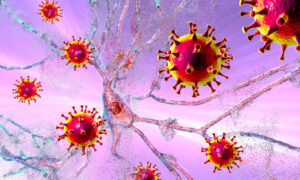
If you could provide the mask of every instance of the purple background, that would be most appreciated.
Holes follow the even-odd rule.
[[[65,66],[66,60],[62,61],[39,36],[44,33],[59,46],[63,46],[62,41],[71,40],[72,35],[84,37],[89,34],[92,17],[87,0],[66,0],[57,2],[63,8],[63,17],[54,24],[42,22],[41,16],[37,14],[39,1],[8,0],[8,7],[21,19],[39,32],[37,36],[22,27],[4,8],[0,6],[0,64],[4,66],[24,66],[48,58],[44,64],[27,70],[11,71],[0,69],[0,113],[12,119],[36,133],[45,136],[55,136],[63,132],[55,129],[55,126],[64,119],[59,116],[71,110],[71,106],[76,105],[87,104],[91,107],[96,107],[102,114],[102,80],[97,71],[90,65],[87,70],[74,71],[72,66]],[[288,47],[285,55],[286,61],[278,61],[281,51],[279,44],[273,44],[271,50],[262,55],[256,50],[264,44],[256,37],[253,41],[249,42],[241,30],[242,26],[249,26],[254,19],[247,17],[240,17],[238,12],[252,9],[247,6],[240,7],[238,1],[218,0],[211,6],[209,0],[190,1],[175,17],[171,14],[181,1],[161,0],[162,18],[159,18],[154,0],[148,1],[141,0],[142,26],[142,36],[138,44],[148,41],[161,25],[163,32],[157,40],[141,52],[134,67],[127,75],[127,79],[119,83],[117,87],[122,94],[141,95],[147,92],[153,79],[157,74],[159,63],[156,59],[158,49],[166,50],[166,43],[170,30],[174,28],[179,35],[185,35],[188,31],[187,21],[192,21],[197,24],[199,34],[204,32],[206,24],[210,24],[217,29],[214,34],[219,41],[225,36],[228,40],[227,45],[231,48],[230,52],[234,57],[230,70],[223,70],[224,74],[229,76],[228,80],[217,77],[223,84],[216,90],[225,94],[210,102],[199,106],[166,105],[150,99],[140,101],[133,101],[132,106],[133,111],[140,116],[161,120],[175,117],[180,125],[199,128],[218,117],[224,111],[256,91],[285,75],[285,72],[280,72],[266,79],[241,90],[235,92],[231,90],[233,86],[271,69],[289,63],[293,63],[299,55],[295,50],[295,46]],[[239,169],[234,167],[230,175],[225,168],[220,172],[212,174],[213,166],[209,163],[205,166],[206,156],[199,150],[207,145],[202,137],[193,133],[177,132],[176,137],[168,141],[163,138],[158,127],[144,123],[136,123],[137,127],[141,129],[149,139],[161,152],[171,154],[177,159],[177,163],[181,164],[195,179],[272,179],[300,179],[300,161],[299,153],[269,142],[255,138],[237,137],[236,142],[244,147],[245,152],[241,156],[243,160]],[[288,81],[261,96],[238,112],[223,120],[208,131],[209,135],[214,132],[220,135],[224,132],[233,133],[239,131],[243,131],[259,133],[290,144],[299,147],[300,126],[300,103],[299,89]],[[104,138],[102,147],[97,145],[98,152],[92,153],[91,161],[89,165],[77,179],[121,179],[133,172],[132,167],[137,165],[141,160],[144,164],[147,160],[157,164],[162,179],[174,179],[174,177],[149,149],[138,135],[129,130],[125,130],[117,151],[127,159],[119,160],[111,156],[110,149],[112,140],[109,133]],[[40,93],[42,98],[30,105],[18,103],[13,97],[12,91],[15,80],[28,75],[37,78],[42,84],[44,91]],[[131,25],[135,8],[134,1],[130,0],[129,8],[121,28],[121,43],[117,46],[110,46],[110,42],[114,37],[107,40],[106,48],[100,60],[105,64],[109,63],[115,50],[127,48],[132,38],[131,31]],[[176,100],[196,100],[191,98],[192,91],[189,87],[182,90],[182,95],[178,96],[170,87],[176,82],[171,78],[168,82],[162,81],[160,90],[153,92],[159,97]],[[71,179],[75,177],[75,169],[79,168],[84,159],[78,154],[59,169],[58,175],[62,179]],[[99,2],[96,11],[98,16],[99,30],[94,41],[99,43],[106,18],[106,2]],[[32,150],[33,143],[25,138],[21,146],[16,147],[9,141],[1,142],[16,152],[20,149],[32,155],[41,153]],[[50,154],[59,156],[65,153],[65,149],[69,144],[64,140],[58,143],[54,142],[46,149]],[[10,170],[19,167],[18,163],[0,160],[0,178]],[[35,179],[43,179],[40,175],[29,170],[20,174],[8,177],[8,179],[30,179],[29,174],[34,174]],[[199,87],[200,99],[210,95],[210,90],[206,87]],[[115,24],[111,27],[115,37],[116,25],[122,10],[121,5],[117,14],[113,19]],[[20,132],[14,127],[10,127],[14,133]],[[292,70],[296,66],[292,65],[287,72]]]

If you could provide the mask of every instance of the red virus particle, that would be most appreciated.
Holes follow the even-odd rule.
[[[46,0],[44,4],[43,0],[40,5],[38,6],[42,8],[38,10],[41,11],[37,14],[41,14],[43,18],[43,21],[47,22],[48,21],[54,24],[54,21],[59,21],[59,17],[62,17],[62,10],[60,6],[57,6],[57,2],[53,1],[52,3],[47,0]]]
[[[114,59],[115,60],[114,64],[117,65],[121,62],[126,54],[124,50],[119,49],[119,50],[115,52]],[[129,71],[133,64],[133,59],[130,55],[127,59],[126,64],[123,66],[122,71],[127,71],[127,70]]]
[[[213,171],[215,174],[216,170],[222,171],[221,170],[221,168],[227,168],[230,174],[232,167],[233,169],[232,164],[237,166],[239,169],[239,167],[236,163],[237,160],[242,161],[240,156],[239,156],[242,151],[243,153],[243,150],[237,150],[243,147],[241,146],[238,147],[234,145],[238,144],[232,140],[236,139],[235,138],[235,136],[231,139],[225,139],[226,133],[223,133],[223,137],[217,138],[214,132],[213,134],[214,138],[213,140],[209,140],[209,138],[205,138],[206,142],[210,145],[206,148],[202,148],[201,151],[206,153],[206,155],[208,159],[204,164],[208,163],[208,162],[212,163],[215,167]]]
[[[188,34],[181,37],[176,34],[174,29],[171,32],[172,35],[168,38],[173,41],[170,50],[166,52],[159,50],[158,51],[159,54],[164,54],[165,56],[158,55],[158,59],[162,59],[167,60],[166,68],[163,70],[159,70],[159,74],[165,71],[169,76],[165,78],[166,82],[169,78],[174,77],[176,80],[176,84],[172,87],[175,91],[178,85],[180,85],[179,89],[177,90],[177,94],[180,94],[181,89],[187,86],[191,86],[193,90],[193,94],[192,97],[195,97],[199,96],[198,87],[201,86],[206,85],[210,88],[212,93],[215,92],[211,82],[214,81],[218,87],[221,83],[214,78],[218,75],[225,77],[226,80],[229,77],[224,75],[220,72],[223,68],[230,69],[229,61],[233,59],[232,55],[227,54],[229,47],[228,49],[224,43],[228,40],[225,38],[219,42],[215,42],[216,37],[211,35],[215,29],[209,25],[207,25],[207,30],[202,34],[197,34],[197,28],[195,23],[189,22],[190,29]]]
[[[61,48],[61,50],[65,51],[65,55],[60,57],[62,58],[60,59],[67,59],[68,61],[69,62],[65,65],[71,64],[70,63],[74,65],[74,71],[75,71],[77,67],[81,67],[81,66],[86,69],[87,69],[86,65],[87,63],[91,64],[94,62],[90,59],[96,57],[92,56],[92,53],[94,53],[95,48],[90,48],[91,42],[87,43],[85,43],[86,39],[85,37],[83,41],[81,41],[81,37],[77,40],[76,41],[74,36],[71,37],[73,37],[73,41],[72,42],[66,41],[62,42],[67,46],[65,48]]]
[[[296,45],[296,51],[300,51],[300,1],[298,0],[244,0],[240,0],[240,5],[248,4],[253,7],[253,10],[249,12],[241,12],[240,15],[243,16],[248,14],[250,17],[254,18],[254,22],[250,26],[242,28],[244,33],[247,33],[249,29],[253,28],[257,28],[254,34],[248,36],[248,40],[252,40],[254,36],[262,34],[261,40],[265,43],[263,47],[259,48],[259,52],[263,53],[267,50],[270,50],[270,47],[273,42],[280,44],[282,49],[282,53],[279,60],[284,60],[284,54],[287,46],[292,45]]]
[[[60,122],[61,126],[57,126],[56,129],[60,129],[64,130],[64,134],[58,136],[58,141],[62,140],[60,139],[65,139],[70,142],[70,146],[66,149],[69,151],[71,147],[75,146],[76,149],[81,148],[82,150],[82,155],[86,154],[85,149],[87,147],[92,147],[96,152],[95,144],[97,141],[100,145],[104,144],[99,141],[102,139],[102,134],[107,134],[106,129],[101,129],[101,126],[105,124],[106,120],[105,119],[101,120],[101,116],[96,117],[97,112],[95,108],[94,107],[92,111],[87,111],[87,106],[85,106],[81,105],[81,111],[79,112],[76,111],[74,106],[72,107],[74,111],[74,114],[70,113],[72,112],[67,113],[71,116],[70,117],[66,117],[63,113],[62,116],[66,119],[65,123]]]
[[[32,101],[36,102],[36,97],[42,98],[41,97],[38,91],[44,91],[40,88],[42,87],[40,82],[36,82],[36,77],[34,80],[30,80],[30,79],[29,75],[25,80],[22,76],[21,78],[21,82],[20,82],[17,80],[16,80],[18,84],[13,84],[18,88],[14,89],[13,88],[13,93],[18,95],[15,96],[16,100],[17,98],[21,99],[18,101],[24,103],[27,101],[29,105],[31,100],[34,100]]]
[[[161,173],[160,172],[156,172],[158,171],[158,167],[157,169],[155,164],[153,167],[152,164],[148,162],[146,163],[148,164],[143,166],[141,162],[140,161],[140,165],[138,167],[134,167],[135,172],[130,175],[135,179],[133,180],[162,180],[159,177]]]

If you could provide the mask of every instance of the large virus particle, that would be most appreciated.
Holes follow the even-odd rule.
[[[235,146],[237,143],[233,141],[235,137],[235,136],[231,139],[225,139],[226,133],[223,133],[223,137],[216,137],[215,133],[213,133],[214,138],[213,140],[209,140],[209,138],[205,138],[206,142],[210,145],[206,148],[202,148],[201,151],[206,153],[206,155],[208,159],[204,164],[208,163],[209,162],[213,164],[215,166],[213,171],[215,174],[216,170],[222,171],[221,170],[221,168],[227,168],[230,174],[233,167],[232,164],[237,166],[238,167],[239,167],[236,163],[237,160],[242,161],[240,156],[239,156],[242,151],[243,153],[243,150],[238,150],[242,148],[242,146],[236,147],[238,146]]]
[[[124,50],[120,49],[116,51],[114,57],[113,56],[114,60],[114,64],[115,66],[119,64],[119,62],[120,64],[126,54],[126,52]],[[133,64],[133,60],[132,56],[129,56],[126,61],[125,65],[122,67],[122,71],[129,71]]]
[[[44,4],[43,0],[40,5],[39,3],[39,7],[41,7],[41,9],[39,9],[39,13],[37,14],[41,14],[43,18],[43,21],[47,22],[48,21],[52,23],[53,25],[54,21],[59,21],[59,17],[62,17],[62,10],[60,6],[57,6],[57,2],[53,1],[52,3],[47,0],[46,0]]]
[[[39,91],[44,91],[40,88],[42,87],[40,82],[36,82],[36,77],[34,80],[30,80],[30,79],[29,75],[25,80],[22,76],[21,78],[21,82],[20,82],[17,80],[16,80],[18,84],[13,84],[18,88],[14,89],[13,88],[13,93],[18,95],[15,96],[16,99],[21,99],[18,101],[24,103],[27,101],[29,105],[31,100],[34,100],[32,101],[36,102],[36,97],[41,97],[39,93]]]
[[[86,39],[85,37],[83,41],[81,41],[81,37],[77,40],[76,41],[74,36],[71,37],[73,37],[73,41],[72,42],[66,41],[62,42],[67,46],[65,48],[61,48],[61,50],[65,51],[65,55],[60,57],[62,58],[60,59],[67,59],[68,61],[66,65],[70,64],[70,63],[74,65],[74,71],[75,71],[77,67],[81,67],[81,66],[86,69],[87,69],[86,64],[88,63],[92,64],[94,62],[90,59],[92,58],[96,58],[91,54],[94,53],[94,48],[90,48],[91,42],[87,43],[85,43]]]
[[[96,117],[97,112],[95,108],[94,107],[92,111],[87,111],[87,106],[85,106],[81,105],[81,111],[79,112],[76,111],[74,106],[72,107],[74,111],[74,114],[70,113],[72,112],[67,113],[71,116],[70,117],[66,117],[63,113],[62,116],[66,119],[66,123],[60,122],[61,126],[57,126],[56,129],[60,129],[64,130],[64,134],[58,136],[58,141],[62,139],[65,139],[70,142],[70,146],[66,149],[69,151],[71,147],[75,146],[76,149],[81,148],[82,150],[82,155],[86,154],[85,149],[87,147],[92,147],[96,152],[95,144],[96,142],[102,145],[102,142],[99,141],[102,139],[102,134],[107,134],[106,129],[102,129],[101,126],[105,124],[106,120],[105,119],[101,120],[101,116]]]
[[[223,68],[230,69],[229,61],[233,59],[233,56],[227,53],[229,49],[224,43],[228,40],[224,37],[223,40],[219,42],[215,42],[216,38],[212,34],[215,29],[209,25],[207,25],[207,30],[202,34],[197,34],[197,28],[195,23],[189,22],[190,29],[188,34],[181,37],[176,34],[174,29],[171,32],[172,35],[168,38],[172,41],[170,50],[166,52],[159,50],[158,51],[159,54],[164,54],[165,56],[158,55],[158,59],[162,59],[167,60],[166,68],[163,70],[159,70],[159,74],[165,71],[169,76],[165,78],[166,82],[169,78],[174,77],[176,80],[176,84],[172,87],[175,91],[178,85],[181,85],[177,91],[177,94],[180,94],[181,89],[187,86],[191,86],[193,90],[193,94],[192,97],[196,97],[199,96],[198,87],[201,86],[206,85],[210,88],[212,93],[215,92],[211,82],[214,81],[218,87],[220,84],[220,82],[216,80],[215,76],[219,75],[225,77],[226,79],[229,77],[224,75],[220,72]]]
[[[253,10],[248,12],[241,12],[240,15],[243,16],[248,14],[250,17],[254,17],[254,22],[250,26],[242,28],[244,33],[247,33],[249,29],[253,28],[257,28],[254,34],[248,36],[248,40],[252,40],[254,36],[262,34],[261,40],[265,43],[263,47],[259,48],[259,52],[263,53],[267,50],[270,50],[270,47],[273,42],[280,44],[282,49],[282,53],[279,60],[284,60],[284,54],[287,46],[292,45],[296,45],[296,51],[300,51],[300,1],[298,0],[244,0],[240,0],[240,5],[248,4],[253,7]]]
[[[152,164],[148,162],[146,163],[148,164],[143,166],[141,162],[140,161],[140,165],[138,167],[134,167],[135,172],[130,175],[135,179],[133,180],[162,180],[159,177],[161,173],[160,172],[156,172],[158,171],[158,167],[157,169],[155,164],[153,167]]]

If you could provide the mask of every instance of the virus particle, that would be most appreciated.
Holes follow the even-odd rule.
[[[121,64],[121,62],[126,54],[124,50],[119,49],[119,50],[115,52],[114,59],[114,65],[118,65],[120,62]],[[126,64],[123,66],[122,71],[126,71],[127,70],[129,71],[133,64],[133,59],[130,55],[127,59]]]
[[[98,113],[94,107],[92,111],[87,111],[87,106],[83,107],[83,105],[81,105],[81,111],[79,112],[76,111],[74,106],[72,107],[74,111],[74,114],[70,113],[72,112],[67,113],[71,116],[70,117],[66,117],[63,113],[62,116],[66,119],[66,123],[59,122],[61,126],[57,126],[56,129],[60,129],[64,130],[64,134],[58,136],[58,141],[62,139],[65,139],[70,142],[70,146],[66,149],[69,151],[71,147],[75,146],[77,150],[80,146],[82,150],[82,155],[86,154],[85,149],[87,147],[92,147],[96,152],[95,144],[96,142],[101,145],[103,144],[99,141],[102,139],[102,134],[107,134],[106,130],[101,128],[100,126],[104,125],[106,121],[104,119],[99,121],[100,118],[101,120],[101,115],[96,118],[95,117],[97,113]]]
[[[250,26],[242,28],[244,33],[246,33],[252,28],[257,28],[254,34],[248,36],[248,40],[252,40],[254,36],[262,34],[261,40],[265,43],[263,47],[259,48],[259,52],[263,53],[267,50],[270,50],[270,47],[273,42],[280,44],[282,49],[282,53],[279,60],[284,60],[284,54],[287,46],[292,45],[296,45],[296,51],[300,51],[300,1],[298,0],[244,0],[240,0],[240,5],[248,4],[253,7],[253,10],[248,12],[241,12],[240,15],[243,16],[248,14],[250,17],[254,17],[254,22]]]
[[[174,29],[171,32],[172,35],[168,38],[172,41],[170,50],[166,52],[159,50],[158,51],[159,54],[164,54],[165,56],[158,55],[158,60],[162,59],[167,60],[166,68],[158,71],[160,73],[164,72],[170,76],[165,77],[166,82],[169,78],[174,77],[176,80],[176,84],[172,87],[175,91],[178,85],[180,85],[179,89],[177,90],[177,94],[180,94],[181,89],[187,86],[191,86],[193,90],[193,94],[192,97],[196,97],[199,96],[198,87],[201,86],[206,85],[210,88],[212,93],[215,92],[211,82],[214,81],[218,87],[221,83],[214,78],[218,75],[225,77],[225,80],[229,78],[220,72],[223,68],[230,69],[229,61],[233,59],[233,56],[227,53],[229,49],[224,43],[228,40],[224,37],[223,40],[219,42],[215,42],[216,38],[211,34],[216,30],[209,25],[207,25],[207,30],[202,34],[197,34],[197,28],[195,23],[189,22],[190,29],[188,34],[181,37],[176,34]]]
[[[140,161],[140,165],[138,167],[134,167],[135,172],[130,175],[135,179],[133,180],[162,180],[157,177],[159,177],[161,173],[159,173],[157,172],[158,168],[156,168],[156,165],[152,166],[152,164],[148,162],[146,163],[148,164],[143,166],[141,162]]]
[[[36,77],[34,80],[30,80],[29,75],[25,80],[22,76],[21,78],[21,82],[20,82],[17,80],[16,80],[18,84],[13,84],[18,88],[14,89],[13,88],[13,93],[18,95],[15,96],[16,100],[18,98],[20,99],[19,102],[25,103],[27,100],[29,105],[31,100],[34,100],[32,101],[36,102],[36,97],[41,97],[39,93],[39,91],[44,91],[40,88],[42,87],[40,82],[36,82]]]
[[[53,1],[52,3],[47,0],[46,0],[44,4],[43,0],[40,5],[38,6],[42,8],[38,10],[41,11],[37,14],[41,14],[43,18],[43,21],[47,22],[48,21],[54,24],[54,21],[59,21],[58,17],[62,17],[62,11],[60,6],[57,6],[57,2]]]
[[[213,171],[215,174],[216,170],[222,171],[221,170],[221,168],[227,168],[229,172],[230,173],[231,173],[230,169],[233,169],[232,164],[237,165],[235,166],[239,167],[236,163],[237,160],[242,161],[240,156],[238,155],[244,150],[237,150],[243,147],[242,146],[238,147],[235,146],[237,143],[233,141],[235,137],[235,136],[231,139],[226,139],[225,137],[226,133],[223,133],[223,137],[217,138],[214,132],[213,134],[214,138],[213,140],[209,140],[209,138],[205,138],[206,142],[209,144],[208,148],[202,148],[201,151],[206,153],[206,155],[208,159],[204,164],[211,162],[215,167]]]
[[[67,59],[68,61],[69,62],[65,65],[71,64],[70,63],[74,65],[74,71],[75,71],[77,67],[81,67],[81,66],[87,70],[86,63],[88,63],[92,64],[94,62],[90,59],[92,58],[96,58],[91,54],[94,53],[94,48],[90,48],[91,42],[87,43],[85,43],[86,39],[85,37],[83,41],[82,42],[80,36],[78,40],[75,40],[74,36],[71,37],[73,37],[73,41],[72,42],[66,41],[68,42],[63,42],[66,46],[67,47],[63,48],[60,49],[65,51],[65,55],[60,57],[62,58],[60,59]]]

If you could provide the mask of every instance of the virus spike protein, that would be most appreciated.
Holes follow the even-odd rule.
[[[225,138],[226,134],[227,133],[223,133],[223,136],[218,138],[218,136],[217,138],[214,132],[213,134],[214,138],[213,140],[209,140],[209,138],[205,138],[206,142],[210,145],[206,148],[202,148],[200,152],[205,152],[207,157],[208,157],[208,160],[203,163],[205,164],[209,162],[212,163],[215,167],[213,171],[215,174],[216,170],[222,171],[221,170],[221,168],[227,168],[230,174],[232,167],[233,169],[232,164],[238,167],[239,169],[239,167],[236,163],[237,160],[242,161],[240,156],[239,156],[242,151],[243,153],[243,150],[238,150],[242,148],[242,146],[236,147],[238,146],[235,146],[237,143],[233,141],[235,137],[228,139]]]
[[[165,73],[170,75],[164,79],[167,81],[169,78],[174,77],[176,80],[176,84],[172,87],[175,91],[179,84],[179,90],[176,90],[177,94],[180,94],[181,89],[187,86],[191,86],[193,90],[193,94],[192,97],[196,97],[199,96],[198,87],[207,85],[211,90],[212,94],[216,90],[213,88],[211,83],[212,81],[217,82],[216,85],[220,85],[220,83],[214,78],[218,75],[223,76],[226,80],[228,77],[224,75],[220,72],[223,68],[230,69],[229,61],[233,60],[233,56],[228,54],[229,47],[228,49],[224,43],[228,40],[225,38],[219,42],[215,42],[216,38],[212,34],[215,29],[208,24],[207,29],[204,34],[197,34],[197,28],[195,23],[189,22],[190,29],[188,34],[181,37],[174,32],[176,31],[172,29],[170,39],[172,41],[170,50],[165,52],[158,49],[158,53],[164,55],[158,55],[158,59],[161,60],[162,59],[167,61],[166,68],[163,70],[159,70],[159,73],[165,71]]]
[[[39,9],[39,13],[38,14],[42,15],[43,19],[42,21],[48,22],[46,21],[48,21],[54,24],[54,21],[59,21],[59,17],[62,17],[62,10],[60,6],[57,6],[57,2],[53,1],[52,3],[47,0],[46,0],[44,4],[43,0],[40,5],[39,3],[39,7],[42,9]]]
[[[70,142],[70,146],[66,149],[69,151],[71,147],[75,146],[76,149],[81,148],[82,150],[82,155],[86,154],[85,149],[87,147],[92,147],[96,152],[95,143],[95,142],[99,143],[101,145],[103,144],[99,141],[102,139],[102,134],[107,134],[106,129],[101,129],[101,126],[105,124],[106,120],[104,119],[99,121],[100,118],[101,120],[101,116],[96,117],[97,112],[95,108],[94,107],[92,111],[87,111],[87,106],[85,106],[81,105],[81,111],[79,112],[76,111],[74,106],[72,107],[74,112],[74,114],[70,113],[72,112],[67,113],[71,116],[70,117],[66,117],[63,113],[62,116],[66,119],[66,123],[64,123],[60,122],[60,126],[57,126],[56,129],[60,129],[64,130],[64,134],[58,136],[58,141],[62,139],[66,139]]]
[[[273,42],[280,44],[282,49],[282,53],[279,59],[284,61],[284,54],[287,46],[292,45],[296,45],[296,51],[300,51],[300,1],[298,0],[240,0],[240,6],[247,4],[253,7],[253,10],[248,12],[241,12],[240,14],[241,16],[248,15],[253,18],[254,18],[254,22],[250,26],[242,28],[244,33],[246,33],[252,28],[258,28],[253,34],[248,36],[248,40],[252,40],[254,36],[262,34],[262,40],[266,44],[261,48],[259,48],[259,52],[263,53],[267,50],[270,50],[270,47]]]
[[[92,53],[94,53],[95,48],[90,48],[91,43],[85,43],[86,39],[85,37],[83,41],[82,42],[80,37],[77,41],[74,36],[72,36],[73,40],[72,42],[66,41],[68,42],[63,42],[66,46],[65,48],[61,48],[61,50],[65,51],[65,55],[60,57],[62,58],[60,59],[67,59],[68,61],[69,62],[65,65],[71,64],[70,63],[74,65],[74,71],[75,71],[77,67],[81,67],[81,66],[87,70],[86,63],[92,64],[94,62],[90,59],[96,57],[92,56]]]
[[[21,82],[20,82],[17,80],[16,80],[18,84],[14,84],[16,87],[16,89],[13,89],[13,93],[16,94],[17,94],[14,98],[18,99],[18,98],[20,99],[19,102],[24,103],[27,101],[29,105],[31,100],[34,100],[32,101],[36,102],[36,97],[42,98],[41,97],[38,91],[44,91],[40,88],[42,87],[40,82],[36,82],[36,77],[34,80],[30,80],[30,79],[29,75],[25,80],[22,76],[21,78]]]
[[[159,177],[161,173],[160,172],[156,172],[158,171],[158,167],[157,169],[155,164],[153,167],[152,164],[148,162],[147,161],[147,165],[143,165],[140,161],[140,163],[138,167],[134,167],[135,172],[130,175],[135,179],[133,180],[162,180]]]

